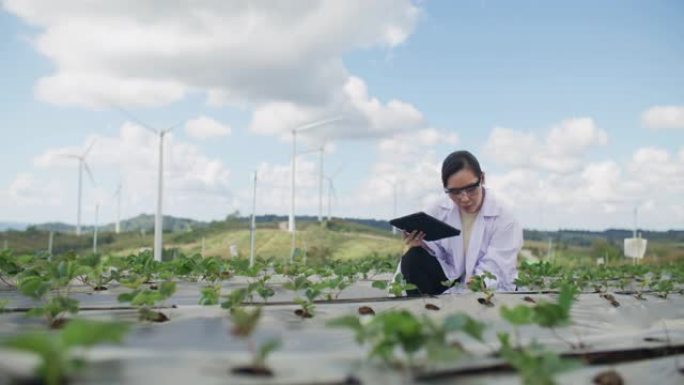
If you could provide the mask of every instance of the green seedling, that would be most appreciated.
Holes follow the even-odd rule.
[[[2,342],[2,346],[13,349],[34,353],[40,357],[40,363],[36,370],[36,375],[43,385],[62,385],[68,383],[71,375],[84,367],[86,362],[81,358],[74,357],[71,353],[76,348],[87,348],[102,343],[120,343],[128,330],[127,325],[116,322],[107,322],[72,319],[63,329],[56,333],[50,333],[45,331],[29,332],[10,338]]]
[[[187,280],[193,282],[199,279],[198,275],[201,269],[201,262],[203,258],[200,254],[195,254],[191,256],[182,255],[178,256],[172,261],[170,263],[175,275],[182,278]]]
[[[510,336],[506,333],[501,332],[497,334],[501,346],[500,356],[514,368],[519,374],[524,385],[556,385],[554,378],[558,373],[579,367],[578,361],[563,359],[558,355],[552,352],[546,350],[540,345],[533,343],[529,346],[522,348],[513,348],[510,343]]]
[[[133,276],[143,278],[143,283],[150,283],[161,273],[161,262],[155,260],[151,251],[145,251],[138,254],[128,256],[125,261],[126,267]]]
[[[536,324],[544,328],[548,328],[560,339],[573,348],[582,346],[582,344],[575,345],[563,339],[556,333],[555,328],[568,325],[571,321],[570,312],[574,297],[577,292],[576,286],[568,285],[564,285],[561,289],[556,303],[544,301],[540,301],[532,306],[520,305],[510,308],[505,305],[501,307],[500,312],[502,317],[516,328],[516,336],[518,326],[529,324]],[[516,339],[519,344],[519,339]]]
[[[219,258],[213,257],[208,257],[203,259],[185,260],[181,266],[185,267],[192,266],[196,266],[200,279],[208,283],[201,289],[201,296],[199,302],[200,305],[215,305],[219,303],[219,299],[221,295],[221,283],[222,278],[227,271],[227,267]]]
[[[22,272],[23,270],[21,266],[25,266],[29,265],[31,261],[26,259],[33,259],[29,256],[19,257],[15,257],[10,249],[5,249],[0,251],[0,282],[11,288],[16,286],[15,280],[18,274]]]
[[[271,275],[266,274],[249,284],[253,287],[254,291],[261,297],[264,303],[268,302],[269,298],[274,296],[275,292],[273,288],[267,285],[268,281],[271,279]]]
[[[200,291],[201,295],[199,302],[200,305],[206,305],[204,306],[213,305],[218,305],[221,294],[221,284],[215,284],[213,285],[209,285],[202,287]]]
[[[107,286],[110,282],[118,277],[118,271],[111,266],[110,261],[110,257],[104,257],[98,254],[92,254],[78,259],[79,264],[84,267],[83,274],[79,278],[84,284],[90,286],[93,290],[98,291],[107,290]]]
[[[291,281],[284,284],[284,288],[295,291],[295,295],[294,302],[298,304],[300,308],[294,311],[297,316],[304,318],[312,318],[314,315],[314,311],[315,307],[314,302],[322,293],[323,284],[311,282],[308,278],[309,274],[305,273],[295,277]],[[299,293],[304,290],[304,298],[300,297]]]
[[[656,293],[657,296],[661,298],[666,299],[669,294],[674,290],[674,285],[671,279],[661,279],[655,283],[652,288]]]
[[[246,288],[238,288],[231,291],[228,295],[223,297],[227,300],[221,303],[221,307],[225,309],[231,309],[239,306],[245,301],[249,294],[248,289]]]
[[[458,344],[450,343],[447,337],[451,332],[463,332],[480,341],[483,340],[482,333],[485,326],[464,314],[457,314],[447,317],[439,324],[424,315],[420,318],[405,310],[389,310],[376,315],[367,323],[355,316],[345,316],[329,321],[327,326],[350,328],[355,334],[356,341],[360,344],[370,344],[369,358],[375,358],[389,364],[396,364],[410,368],[415,366],[416,358],[421,352],[425,352],[428,360],[454,360],[461,356],[464,351]],[[398,351],[403,354],[397,356]]]
[[[328,290],[325,294],[327,300],[331,301],[335,299],[338,299],[343,290],[350,286],[355,282],[353,278],[349,278],[344,276],[338,276],[340,275],[327,279],[323,281],[323,286]]]
[[[272,376],[273,373],[266,364],[267,356],[280,347],[280,341],[276,339],[269,340],[257,347],[253,337],[253,333],[261,317],[261,306],[250,310],[238,306],[230,309],[230,318],[232,322],[231,334],[236,337],[246,340],[249,351],[252,357],[251,364],[247,366],[233,368],[231,372],[239,374],[246,374],[266,376]]]
[[[485,270],[482,274],[478,275],[473,275],[469,281],[468,286],[472,292],[481,292],[486,296],[483,298],[478,298],[479,303],[490,307],[494,305],[491,300],[494,295],[494,291],[490,288],[487,287],[485,279],[496,280],[496,276],[491,273]]]
[[[387,281],[373,281],[372,287],[382,290],[388,290],[392,295],[396,297],[400,297],[404,295],[408,290],[413,290],[417,289],[417,286],[406,281],[401,273],[399,273],[389,285]]]
[[[164,313],[152,310],[163,305],[164,301],[171,297],[176,292],[176,282],[172,281],[165,281],[160,284],[158,290],[153,290],[149,288],[142,286],[142,278],[135,281],[121,282],[126,286],[132,289],[132,291],[120,294],[117,298],[119,302],[128,302],[138,309],[140,321],[165,322],[169,320],[168,316]]]
[[[49,327],[56,328],[63,326],[66,314],[76,314],[79,309],[79,301],[70,297],[70,290],[72,282],[75,278],[83,274],[85,268],[70,260],[61,260],[38,267],[34,270],[24,272],[18,283],[19,292],[39,302],[41,304],[32,308],[26,315],[44,317]]]

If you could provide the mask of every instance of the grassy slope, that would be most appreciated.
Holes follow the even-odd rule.
[[[361,257],[374,254],[385,255],[390,254],[397,255],[404,249],[400,239],[393,237],[387,232],[361,225],[338,221],[334,221],[323,226],[315,222],[298,222],[298,227],[296,247],[302,252],[306,252],[308,258],[319,258],[324,256],[343,259]],[[205,255],[230,256],[229,245],[236,245],[239,255],[249,256],[250,236],[247,224],[241,221],[216,223],[211,226],[189,232],[164,233],[164,248],[169,249],[175,248],[186,253],[200,253],[204,237]],[[114,234],[109,232],[98,234],[98,252],[120,255],[136,253],[143,248],[150,248],[153,243],[153,233],[148,231],[144,234],[137,232]],[[258,225],[255,241],[255,251],[258,256],[287,258],[290,254],[291,233],[278,229],[278,223],[264,223]],[[48,233],[44,231],[31,231],[29,232],[8,232],[0,233],[0,248],[3,241],[7,239],[8,247],[18,253],[26,253],[41,252],[47,249]],[[53,249],[55,253],[74,251],[78,253],[88,253],[92,248],[92,234],[84,234],[80,237],[71,234],[55,233]]]
[[[355,223],[335,220],[322,226],[316,222],[298,222],[297,247],[301,252],[305,250],[308,258],[318,259],[324,256],[341,259],[356,258],[374,254],[385,255],[389,254],[398,256],[403,251],[403,245],[400,239],[392,237],[389,232]],[[215,222],[204,228],[199,228],[189,232],[164,233],[164,244],[167,249],[176,248],[186,253],[200,253],[203,237],[205,241],[205,255],[230,257],[229,246],[235,244],[240,255],[245,256],[249,255],[249,238],[248,223],[242,219]],[[286,258],[290,255],[291,236],[289,232],[278,229],[278,223],[259,223],[254,244],[257,256]],[[137,232],[129,232],[120,234],[106,233],[99,234],[99,252],[119,255],[138,252],[142,248],[150,248],[153,243],[153,233],[149,231],[144,234]],[[47,250],[48,233],[43,231],[0,232],[0,248],[6,239],[8,247],[19,253],[30,253]],[[55,233],[53,251],[57,253],[73,250],[79,253],[89,253],[92,247],[92,234],[85,234],[80,237],[69,234]],[[684,259],[684,244],[673,242],[649,241],[647,257],[661,261],[680,261]],[[572,264],[580,262],[594,262],[590,256],[592,248],[571,245],[561,251],[554,245],[555,258]],[[524,245],[538,257],[545,258],[548,246],[547,242],[527,240]]]

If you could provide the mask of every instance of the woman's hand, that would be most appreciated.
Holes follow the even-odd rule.
[[[415,230],[410,233],[403,231],[403,237],[405,244],[409,247],[421,247],[423,244],[423,240],[426,234],[421,231]]]

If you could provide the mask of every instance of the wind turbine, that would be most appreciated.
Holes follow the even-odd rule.
[[[290,262],[292,262],[294,258],[296,238],[295,211],[295,193],[296,189],[295,185],[296,165],[296,158],[297,154],[296,149],[296,137],[297,133],[305,131],[330,123],[344,119],[341,117],[333,117],[335,118],[324,119],[316,121],[291,129],[292,137],[292,152],[291,175],[291,207],[288,224],[288,230],[292,233],[291,244]]]
[[[76,159],[78,162],[78,183],[77,218],[76,235],[79,236],[81,235],[81,224],[82,190],[82,177],[84,168],[94,186],[95,182],[91,171],[85,159],[94,146],[95,142],[94,140],[84,152],[79,155],[73,154],[63,154],[60,156]]]
[[[328,208],[327,220],[330,221],[331,219],[331,215],[332,197],[335,196],[336,198],[336,193],[333,180],[342,170],[344,165],[341,165],[334,173],[329,176],[324,177],[328,182],[328,205],[327,210]]]
[[[149,131],[159,137],[158,173],[157,196],[157,203],[155,219],[154,246],[154,258],[157,262],[162,260],[162,251],[163,243],[162,239],[163,221],[162,207],[163,197],[163,158],[164,136],[176,127],[178,124],[169,127],[161,130],[153,128],[143,123],[125,110],[119,108],[124,114]]]

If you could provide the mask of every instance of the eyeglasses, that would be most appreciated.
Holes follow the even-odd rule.
[[[478,178],[477,182],[460,188],[445,188],[444,191],[445,193],[457,198],[464,194],[470,197],[474,196],[477,193],[478,189],[481,185],[481,180],[482,179]]]

